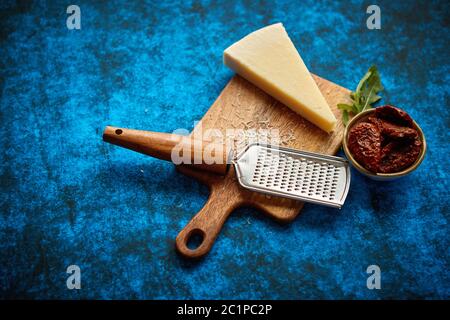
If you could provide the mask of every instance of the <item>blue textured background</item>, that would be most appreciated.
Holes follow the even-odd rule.
[[[0,298],[275,298],[450,298],[449,262],[449,95],[449,5],[447,1],[377,1],[382,11],[382,30],[368,30],[365,25],[367,1],[156,1],[152,2],[78,1],[82,16],[82,30],[67,30],[66,25],[66,1],[31,2],[25,1],[1,1],[0,10]],[[167,132],[180,128],[192,129],[195,120],[199,120],[233,74],[222,65],[221,57],[223,49],[246,34],[265,25],[282,21],[311,71],[352,90],[372,62],[379,67],[386,90],[384,100],[407,110],[424,128],[429,147],[425,161],[415,173],[399,181],[384,183],[369,181],[354,171],[350,194],[342,211],[307,204],[300,215],[292,224],[280,225],[254,210],[237,210],[227,222],[210,254],[200,262],[185,261],[174,252],[174,240],[177,234],[202,206],[208,195],[207,188],[176,172],[172,165],[101,142],[101,132],[106,124]],[[366,267],[372,264],[380,265],[382,272],[382,290],[369,291],[366,287]],[[82,273],[82,290],[67,290],[65,269],[72,264],[80,265]]]

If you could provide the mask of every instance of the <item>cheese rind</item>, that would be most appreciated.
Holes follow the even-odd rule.
[[[255,31],[229,47],[224,52],[224,64],[255,85],[328,133],[333,130],[336,123],[335,117],[295,47],[281,23],[277,23]]]

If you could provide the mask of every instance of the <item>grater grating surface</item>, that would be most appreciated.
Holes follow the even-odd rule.
[[[271,195],[291,198],[297,200],[334,207],[341,208],[347,195],[350,183],[350,172],[348,161],[343,158],[306,152],[287,148],[265,145],[256,143],[250,145],[238,155],[234,162],[239,183],[245,188]]]

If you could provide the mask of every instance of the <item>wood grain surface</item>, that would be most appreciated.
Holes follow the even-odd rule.
[[[341,111],[337,109],[337,104],[349,102],[349,90],[317,76],[313,75],[315,80],[337,119],[337,124],[335,130],[329,134],[323,131],[294,112],[241,77],[236,75],[228,83],[217,99],[191,133],[195,139],[218,142],[228,143],[236,153],[247,144],[269,138],[279,137],[279,145],[307,151],[333,155],[337,153],[341,145],[344,128]],[[204,206],[177,236],[176,247],[180,254],[189,258],[199,258],[208,253],[228,216],[238,207],[246,206],[256,208],[271,217],[281,222],[288,222],[293,220],[299,213],[303,206],[302,202],[289,199],[268,196],[243,189],[238,183],[234,169],[229,170],[225,177],[183,166],[178,166],[179,171],[198,180],[208,186],[210,190],[210,195]],[[203,238],[201,243],[195,249],[188,246],[189,238],[194,235]],[[233,131],[234,135],[226,134]]]

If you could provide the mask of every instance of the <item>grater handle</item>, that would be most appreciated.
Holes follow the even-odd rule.
[[[230,214],[235,209],[240,205],[239,201],[231,199],[225,195],[225,193],[213,188],[211,192],[210,196],[204,206],[185,227],[178,235],[176,239],[176,248],[181,255],[188,258],[200,258],[204,256],[209,252],[223,225]],[[195,236],[199,236],[200,242],[196,248],[189,248],[188,244]]]
[[[128,129],[108,126],[104,129],[103,138],[104,141],[123,147],[160,159],[173,162],[176,164],[187,164],[198,169],[225,175],[229,166],[228,162],[231,157],[231,152],[223,145],[199,140],[195,140],[190,137],[172,134],[148,131]],[[189,152],[190,154],[184,157],[182,152]],[[171,157],[173,153],[177,158]]]

